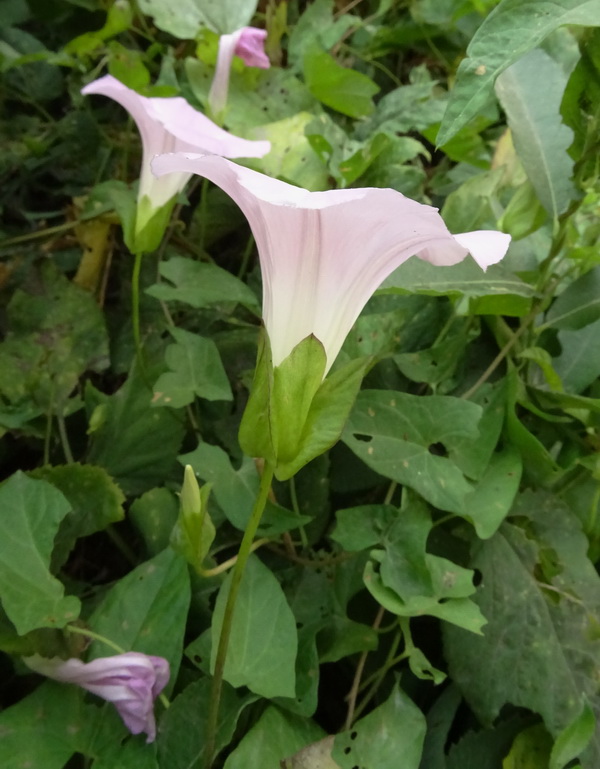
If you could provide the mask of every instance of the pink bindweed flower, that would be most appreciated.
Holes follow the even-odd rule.
[[[114,704],[125,724],[132,734],[147,733],[147,742],[153,742],[157,734],[153,707],[154,701],[167,684],[170,675],[169,664],[164,658],[133,652],[129,652],[109,657],[99,658],[87,663],[75,658],[64,660],[58,658],[46,659],[38,656],[23,658],[27,665],[33,670],[59,682],[76,684],[88,691]]]
[[[501,260],[507,251],[511,236],[495,231],[477,231],[452,236],[435,208],[418,203],[391,189],[365,188],[310,192],[240,166],[221,157],[178,153],[160,156],[153,161],[152,168],[157,175],[190,172],[204,176],[219,186],[235,200],[248,220],[257,244],[263,279],[263,318],[270,342],[274,366],[278,366],[302,340],[312,334],[323,344],[327,358],[326,373],[333,363],[348,333],[370,296],[390,273],[413,255],[437,265],[452,265],[461,261],[470,253],[483,270]]]
[[[227,100],[230,72],[234,55],[239,56],[247,66],[256,67],[266,69],[270,68],[270,61],[264,50],[264,45],[267,34],[265,30],[251,27],[243,27],[235,32],[220,36],[217,63],[214,77],[209,96],[209,104],[212,115],[219,117],[224,110]]]
[[[207,117],[195,109],[182,97],[148,98],[127,87],[111,75],[106,75],[84,86],[82,94],[100,94],[115,100],[127,110],[135,122],[142,138],[143,152],[138,198],[138,217],[135,231],[140,232],[155,211],[161,208],[183,189],[192,174],[183,172],[158,181],[151,172],[149,163],[155,155],[167,152],[205,152],[233,158],[262,157],[270,151],[270,142],[247,140],[231,134],[218,126]],[[146,196],[149,200],[150,206],[140,206]]]

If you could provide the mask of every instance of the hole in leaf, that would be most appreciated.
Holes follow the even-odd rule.
[[[371,442],[373,437],[373,436],[368,435],[359,433],[354,433],[353,435],[355,439],[360,441],[367,442]]]
[[[433,455],[438,456],[447,457],[448,453],[444,445],[440,442],[432,444],[428,447],[429,453]]]

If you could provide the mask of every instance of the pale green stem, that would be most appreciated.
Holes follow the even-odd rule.
[[[133,334],[137,360],[143,374],[145,370],[143,358],[140,327],[140,298],[139,294],[140,288],[140,277],[143,254],[139,252],[134,255],[134,264],[132,276],[131,298],[132,304],[132,318]]]
[[[253,542],[269,495],[274,472],[272,467],[266,462],[261,480],[259,492],[242,540],[235,565],[232,573],[230,587],[224,612],[218,646],[211,690],[205,748],[205,768],[209,769],[212,765],[216,744],[219,709],[223,681],[223,677],[229,642],[233,624],[235,605],[241,583],[247,562],[252,549]]]

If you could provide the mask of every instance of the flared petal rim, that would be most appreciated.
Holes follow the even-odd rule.
[[[417,256],[438,265],[451,265],[460,262],[470,251],[482,269],[502,259],[511,239],[503,233],[481,231],[452,236],[436,208],[418,203],[392,189],[366,188],[311,192],[272,178],[219,157],[190,154],[171,154],[157,157],[151,166],[158,176],[170,173],[195,173],[210,179],[232,197],[246,215],[256,240],[263,274],[263,317],[271,344],[274,365],[278,365],[302,339],[312,333],[324,344],[330,368],[351,326],[372,294],[391,272],[410,257]]]

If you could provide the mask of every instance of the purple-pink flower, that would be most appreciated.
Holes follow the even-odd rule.
[[[234,135],[222,129],[180,97],[144,97],[128,87],[110,75],[105,75],[82,88],[83,95],[98,94],[106,96],[116,101],[127,110],[135,122],[142,138],[143,152],[138,198],[138,212],[135,231],[140,232],[155,211],[165,205],[185,186],[191,175],[187,173],[175,174],[167,179],[157,180],[151,173],[150,162],[155,155],[167,152],[205,152],[233,158],[262,157],[270,151],[270,142],[248,140]]]
[[[219,118],[224,110],[227,100],[230,72],[234,55],[239,56],[247,66],[256,67],[266,69],[270,68],[270,61],[264,50],[264,46],[267,34],[265,30],[251,27],[244,27],[232,33],[220,36],[218,54],[215,73],[209,96],[209,104],[212,115]]]
[[[151,165],[157,175],[191,172],[208,178],[231,196],[247,217],[257,244],[263,280],[263,318],[270,342],[274,366],[278,366],[300,342],[312,334],[323,344],[327,357],[326,371],[331,367],[349,331],[371,295],[391,272],[413,255],[437,265],[451,265],[460,262],[470,253],[482,270],[501,260],[508,249],[510,235],[494,231],[479,231],[452,235],[436,209],[412,200],[392,189],[363,188],[310,192],[233,163],[221,157],[177,153],[156,158]]]
[[[85,663],[76,658],[64,660],[58,658],[48,659],[37,656],[30,657],[23,659],[30,668],[56,681],[76,684],[88,691],[114,704],[125,724],[132,734],[147,733],[147,742],[153,742],[157,734],[154,713],[154,701],[167,684],[170,675],[169,664],[165,658],[134,652],[127,653],[101,658]]]

